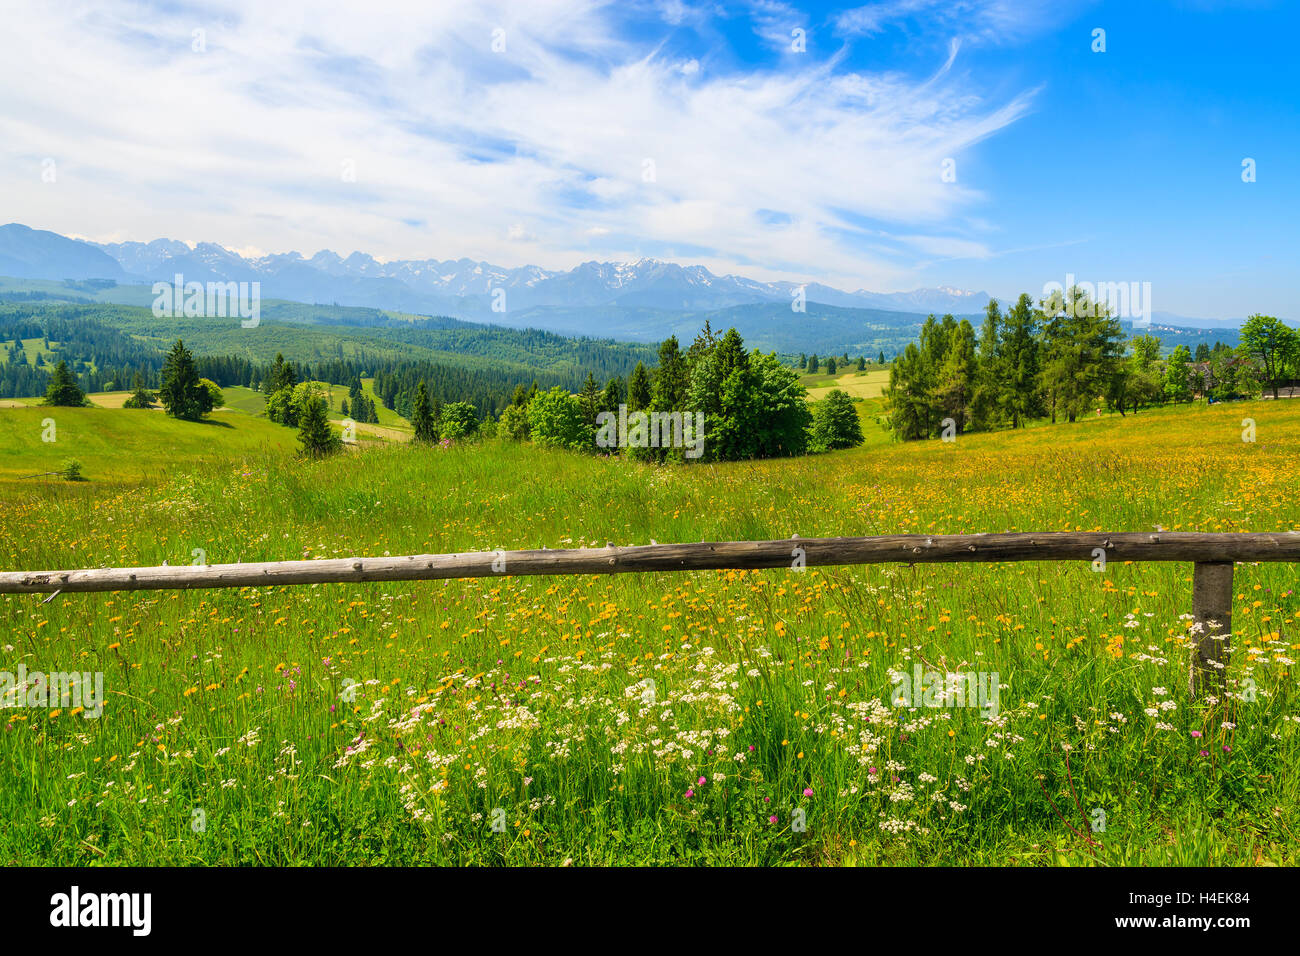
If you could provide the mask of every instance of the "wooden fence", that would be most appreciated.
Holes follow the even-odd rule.
[[[690,543],[556,550],[551,549],[207,565],[193,565],[0,573],[0,593],[44,593],[216,588],[422,580],[525,575],[553,575],[786,568],[893,563],[1011,562],[1084,560],[1103,570],[1107,561],[1194,563],[1192,611],[1196,625],[1189,686],[1193,695],[1222,692],[1224,668],[1231,648],[1233,562],[1300,562],[1300,532],[1215,534],[1161,532],[1157,533],[1021,533],[953,535],[907,535]]]

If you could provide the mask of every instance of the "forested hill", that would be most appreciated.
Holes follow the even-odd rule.
[[[305,374],[327,380],[329,370],[345,378],[383,374],[404,378],[411,372],[429,378],[430,388],[441,401],[470,401],[483,412],[504,408],[515,385],[532,383],[578,390],[589,371],[603,379],[627,375],[639,361],[653,362],[653,346],[584,338],[569,338],[545,332],[476,325],[448,318],[406,316],[374,310],[307,306],[294,303],[268,303],[256,328],[243,328],[239,318],[159,318],[148,309],[122,305],[12,302],[0,304],[0,398],[42,395],[48,381],[46,366],[65,359],[87,389],[125,388],[138,371],[148,383],[161,368],[165,350],[179,337],[196,353],[205,375],[220,384],[246,384],[281,353]]]

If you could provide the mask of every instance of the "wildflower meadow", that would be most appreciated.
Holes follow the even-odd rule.
[[[0,687],[0,859],[9,864],[498,864],[1127,865],[1293,864],[1300,816],[1300,714],[1294,663],[1300,644],[1299,568],[1285,563],[1236,567],[1232,652],[1221,697],[1188,698],[1191,565],[1111,561],[1100,570],[1086,562],[846,567],[491,579],[0,597],[0,672],[29,675]],[[110,455],[93,459],[85,482],[0,480],[0,568],[14,570],[201,563],[872,534],[1025,531],[1299,531],[1300,404],[1262,401],[1169,409],[941,441],[890,444],[870,421],[863,447],[818,456],[745,463],[656,464],[487,439],[427,446],[388,444],[308,463],[265,441],[251,417],[231,418],[219,448],[153,444],[148,468],[131,452],[127,478],[114,478]],[[102,674],[100,713],[45,692],[34,674]],[[67,435],[85,418],[131,412],[60,409]],[[10,423],[37,410],[4,409]]]

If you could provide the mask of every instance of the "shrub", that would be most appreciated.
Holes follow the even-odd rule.
[[[590,448],[594,441],[594,430],[585,422],[579,399],[557,385],[548,392],[541,392],[530,401],[527,407],[529,427],[534,441],[542,445],[582,449]]]
[[[825,399],[815,404],[809,444],[812,450],[821,451],[854,447],[864,441],[858,416],[851,398],[846,392],[836,389],[830,392]]]
[[[454,440],[472,436],[478,431],[479,424],[476,410],[473,405],[467,402],[454,402],[442,407],[439,423],[439,431],[442,437]]]
[[[527,406],[510,405],[502,413],[499,424],[499,432],[504,436],[516,441],[524,441],[530,438],[530,427]]]

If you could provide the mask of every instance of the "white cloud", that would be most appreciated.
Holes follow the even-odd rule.
[[[1042,29],[1045,21],[1067,18],[1071,10],[1087,4],[1092,0],[875,0],[869,3],[842,12],[833,19],[837,32],[847,36],[870,36],[884,32],[888,28],[912,21],[919,22],[932,31],[996,43],[1011,41]]]
[[[981,259],[990,257],[993,253],[984,242],[945,236],[923,236],[897,236],[898,240],[916,248],[925,254],[945,258],[970,258]]]
[[[854,288],[908,286],[907,252],[979,254],[979,238],[951,237],[954,222],[982,196],[967,185],[941,182],[940,164],[1024,115],[1033,93],[992,104],[942,63],[929,78],[849,71],[823,54],[778,58],[760,71],[702,69],[698,60],[660,54],[660,36],[633,41],[620,28],[617,7],[597,0],[531,0],[525,3],[418,2],[361,14],[352,2],[305,10],[247,0],[225,0],[207,14],[170,4],[121,0],[79,8],[33,7],[14,28],[0,70],[6,105],[0,116],[0,205],[12,221],[103,238],[187,237],[278,251],[363,250],[382,258],[470,256],[503,264],[567,268],[586,258],[673,257],[759,278],[810,278]],[[701,12],[673,2],[660,7],[666,21],[695,19]],[[40,182],[42,158],[57,159],[57,183]],[[206,30],[206,53],[190,51],[194,29]],[[505,30],[506,53],[492,53],[492,30]],[[767,2],[761,11],[776,23],[785,7]],[[906,240],[887,237],[880,224],[907,232]],[[654,182],[645,182],[645,159],[654,161]]]

